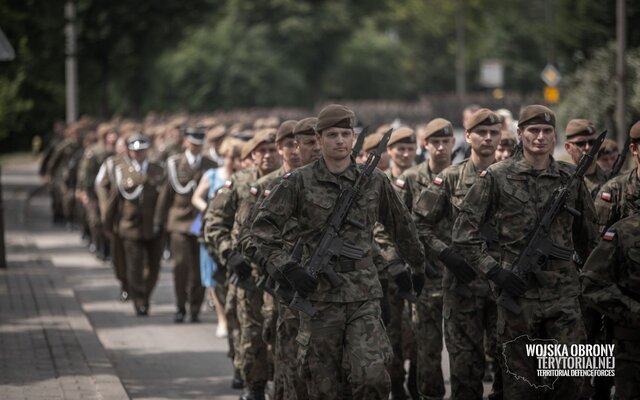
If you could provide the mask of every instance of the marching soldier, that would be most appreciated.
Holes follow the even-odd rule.
[[[353,130],[355,116],[352,111],[343,106],[329,105],[320,112],[316,127],[317,134],[322,148],[322,158],[283,177],[262,204],[252,228],[254,238],[262,255],[283,274],[297,292],[308,298],[320,314],[315,320],[301,313],[297,341],[300,346],[298,354],[298,370],[302,379],[306,381],[310,399],[336,399],[346,383],[343,379],[343,357],[347,359],[349,380],[353,399],[388,399],[391,384],[385,366],[391,355],[390,345],[380,318],[379,299],[383,296],[371,252],[373,223],[382,222],[410,264],[420,270],[424,254],[416,236],[415,227],[407,211],[395,194],[388,179],[379,170],[374,172],[363,193],[349,212],[350,217],[359,224],[345,224],[340,230],[339,237],[362,250],[363,258],[356,260],[339,258],[333,268],[343,283],[334,288],[324,279],[315,280],[297,261],[291,260],[282,237],[286,223],[293,217],[297,218],[299,234],[304,245],[304,260],[316,246],[323,226],[331,213],[342,187],[354,184],[361,171],[351,159],[354,135]]]
[[[596,140],[596,131],[593,123],[585,119],[572,119],[568,124],[565,133],[567,140],[563,146],[572,159],[574,164],[578,163],[583,155],[589,152]],[[603,184],[607,182],[607,172],[600,167],[597,162],[593,162],[584,176],[585,184],[593,200]]]
[[[443,341],[442,320],[442,264],[435,261],[435,267],[428,267],[431,271],[416,305],[413,319],[417,345],[417,372],[418,390],[421,395],[437,398],[443,397],[445,393],[444,379],[441,364],[442,345]],[[424,144],[429,153],[429,159],[409,169],[394,181],[394,185],[401,198],[411,211],[422,190],[426,190],[440,172],[451,165],[451,155],[455,141],[452,124],[448,120],[437,118],[429,122],[425,129]]]
[[[200,282],[200,269],[199,250],[197,236],[198,232],[192,232],[191,226],[197,215],[197,211],[190,202],[194,190],[202,176],[208,169],[217,167],[215,162],[201,155],[204,141],[205,133],[204,129],[198,128],[190,128],[185,131],[183,143],[184,152],[169,157],[166,164],[167,178],[159,198],[155,218],[156,231],[161,231],[165,229],[170,235],[171,254],[174,260],[174,286],[177,310],[174,316],[174,322],[179,323],[183,322],[186,314],[186,303],[189,303],[191,322],[199,322],[199,316],[200,308],[204,298],[204,288]]]
[[[252,272],[251,266],[239,251],[238,244],[241,216],[239,212],[243,203],[247,198],[252,197],[251,184],[279,167],[280,163],[274,142],[276,133],[274,129],[265,129],[258,132],[243,151],[251,155],[254,166],[234,174],[217,193],[209,207],[205,216],[205,241],[214,247],[218,259],[225,265],[229,274],[235,273],[241,276],[249,276]],[[234,365],[239,368],[247,390],[243,399],[264,399],[264,391],[267,380],[267,349],[262,340],[262,324],[263,320],[260,310],[262,303],[262,294],[259,290],[247,291],[229,283],[230,288],[227,295],[227,306],[237,303],[237,319],[240,326],[240,335],[239,342],[235,343],[237,360],[234,360]],[[229,298],[235,294],[235,299]]]
[[[613,326],[611,330],[613,342],[615,346],[615,397],[622,399],[640,399],[640,339],[638,335],[640,328],[640,261],[640,214],[635,213],[612,225],[604,234],[600,242],[588,259],[582,271],[582,296],[598,310],[612,320]]]
[[[117,229],[114,217],[118,203],[117,200],[119,195],[115,179],[115,167],[126,159],[127,147],[125,136],[121,136],[116,140],[115,147],[115,154],[106,158],[102,164],[95,180],[95,190],[99,208],[100,220],[104,235],[109,241],[110,252],[111,260],[116,278],[120,283],[120,289],[119,300],[123,302],[129,300],[129,295],[127,282],[126,261],[121,237],[117,233]]]
[[[117,204],[114,219],[117,235],[122,238],[124,252],[126,256],[126,265],[128,289],[133,301],[134,309],[137,316],[147,316],[149,311],[149,299],[158,279],[162,249],[161,232],[154,225],[154,214],[160,189],[164,182],[164,171],[161,166],[147,160],[147,150],[150,146],[149,138],[142,134],[135,134],[127,140],[128,155],[114,167],[114,179],[117,192],[116,200]]]
[[[595,205],[598,217],[598,224],[601,233],[614,223],[632,214],[637,213],[640,209],[640,120],[631,127],[629,135],[631,139],[629,147],[629,151],[635,161],[636,167],[627,172],[617,176],[603,185],[595,200]]]
[[[581,213],[580,219],[568,212],[561,213],[552,224],[548,239],[560,250],[547,259],[536,276],[548,283],[542,288],[530,273],[525,282],[510,270],[527,244],[527,237],[540,218],[553,191],[569,180],[575,169],[572,165],[556,161],[551,156],[556,143],[555,114],[545,106],[533,105],[521,109],[518,125],[518,135],[522,144],[522,155],[494,164],[481,173],[458,208],[459,215],[453,227],[452,240],[455,247],[460,250],[469,264],[475,266],[502,291],[518,299],[520,313],[498,306],[497,326],[498,342],[504,346],[512,341],[503,374],[504,398],[515,399],[538,398],[540,394],[534,386],[517,376],[537,379],[535,359],[526,358],[525,341],[513,342],[524,335],[537,339],[554,339],[567,345],[584,343],[586,339],[579,299],[580,286],[577,270],[571,256],[574,250],[584,259],[594,246],[596,237],[595,214],[590,195],[582,182],[572,188],[566,205]],[[553,391],[546,394],[559,399],[574,397],[581,389],[584,379],[580,377],[561,377],[555,383]],[[495,223],[501,258],[497,260],[488,250],[482,228],[486,222]]]
[[[452,395],[452,399],[483,399],[483,379],[485,367],[484,331],[490,340],[496,341],[496,304],[487,279],[481,276],[471,280],[474,272],[464,259],[451,246],[451,230],[458,213],[458,209],[469,189],[487,167],[493,163],[496,150],[501,137],[499,116],[490,110],[484,108],[477,111],[466,120],[465,138],[471,149],[471,156],[461,163],[447,168],[437,175],[433,182],[427,189],[422,191],[414,206],[413,211],[419,233],[428,253],[438,256],[438,262],[444,264],[443,295],[443,309],[445,336],[450,362]],[[501,377],[496,377],[491,397],[501,398]],[[456,286],[464,286],[466,293],[462,294],[461,289],[456,290]]]

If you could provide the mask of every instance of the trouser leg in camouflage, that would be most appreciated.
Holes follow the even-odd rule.
[[[443,301],[443,312],[445,331],[445,339],[450,362],[452,399],[483,399],[483,379],[486,365],[485,360],[485,331],[492,342],[496,340],[496,304],[491,296],[477,296],[465,297],[450,289],[445,287]]]
[[[299,317],[298,313],[293,311],[279,301],[277,301],[277,316],[274,355],[274,381],[275,387],[274,400],[303,400],[308,398],[306,384],[298,375],[296,364],[296,359],[299,347],[296,341],[296,336],[298,333],[299,321]]]
[[[263,317],[261,311],[263,303],[263,291],[256,289],[249,291],[240,288],[236,288],[237,292],[237,314],[240,327],[240,343],[238,347],[241,349],[240,367],[242,376],[246,386],[251,390],[263,389],[268,379],[267,345],[262,339],[262,333]]]
[[[441,363],[441,357],[443,345],[443,324],[442,309],[443,305],[442,290],[439,282],[435,283],[430,282],[425,287],[415,306],[414,321],[417,346],[417,369],[418,389],[421,396],[428,398],[442,398],[445,393],[444,381]]]
[[[388,368],[388,372],[392,383],[397,382],[404,383],[406,373],[404,368],[403,335],[404,329],[411,329],[403,324],[404,299],[398,297],[398,289],[395,281],[391,280],[388,285],[389,313],[389,322],[386,327],[386,331],[390,341],[393,351],[393,356],[390,364]]]
[[[561,377],[541,378],[537,376],[537,359],[533,357],[527,357],[525,344],[530,342],[530,339],[555,339],[558,343],[568,345],[586,343],[586,336],[579,302],[577,297],[564,297],[559,299],[547,300],[518,298],[522,310],[520,314],[515,314],[502,307],[498,307],[497,332],[503,355],[503,376],[504,398],[509,399],[536,400],[542,397],[546,399],[560,399],[564,400],[574,398],[581,393],[584,377]],[[547,389],[543,385],[552,386],[554,389]],[[528,382],[535,382],[536,387]]]
[[[228,283],[226,294],[225,307],[225,314],[227,322],[228,336],[230,344],[230,353],[229,355],[232,360],[235,369],[240,370],[241,368],[241,357],[242,351],[240,347],[240,339],[241,333],[240,326],[237,315],[237,288],[235,285]]]
[[[374,299],[361,302],[341,303],[312,302],[319,311],[321,316],[313,320],[301,313],[300,328],[296,339],[300,347],[298,353],[298,365],[300,378],[307,382],[309,399],[337,399],[341,394],[341,386],[345,385],[342,364],[344,355],[349,361],[348,384],[352,387],[352,399],[383,400],[388,399],[390,388],[390,379],[385,367],[390,360],[392,350],[380,317],[380,308],[378,299]]]

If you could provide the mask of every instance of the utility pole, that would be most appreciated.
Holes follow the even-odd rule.
[[[615,118],[616,122],[616,138],[619,145],[624,144],[627,131],[625,120],[626,102],[626,89],[625,85],[626,77],[626,63],[625,59],[626,47],[626,0],[617,0],[616,5],[616,16],[617,55],[616,76],[617,89],[616,112]]]
[[[76,19],[76,6],[73,0],[69,0],[65,6],[65,16],[66,22],[65,26],[66,46],[66,62],[65,66],[66,84],[66,121],[68,124],[76,121],[78,117],[78,73],[76,53],[77,51],[77,35],[75,23]]]
[[[456,93],[459,99],[463,99],[466,95],[465,62],[464,60],[465,50],[465,11],[464,4],[465,0],[457,0],[456,27],[456,43],[457,41],[456,50]]]

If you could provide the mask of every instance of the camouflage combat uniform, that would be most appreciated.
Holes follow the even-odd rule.
[[[349,360],[350,368],[348,378],[354,399],[387,399],[391,385],[385,367],[391,355],[390,345],[380,318],[380,309],[378,299],[382,297],[382,291],[372,256],[372,227],[378,220],[383,224],[411,265],[416,267],[422,264],[424,255],[413,223],[406,209],[398,200],[388,180],[381,172],[376,170],[363,193],[350,210],[350,218],[364,225],[364,230],[345,223],[338,236],[363,250],[364,258],[354,261],[339,259],[334,269],[343,283],[334,289],[326,279],[320,279],[316,291],[309,295],[309,299],[321,315],[313,320],[301,312],[297,341],[300,346],[298,354],[298,365],[300,377],[307,382],[309,399],[334,399],[338,397],[343,375],[343,356]],[[275,266],[285,266],[290,257],[284,248],[282,233],[290,217],[297,217],[299,234],[304,244],[303,261],[307,259],[319,240],[319,233],[331,213],[342,186],[353,184],[360,172],[353,162],[341,175],[334,175],[328,169],[323,158],[295,171],[274,188],[262,204],[252,228],[254,239],[261,253]]]
[[[594,173],[589,175],[585,174],[584,179],[585,184],[587,189],[590,194],[592,199],[595,199],[602,186],[608,181],[608,176],[607,172],[602,169],[599,165],[594,163],[595,165],[595,169]]]
[[[598,226],[601,233],[607,227],[624,218],[640,211],[640,178],[638,178],[638,171],[637,167],[626,173],[618,176],[612,179],[602,186],[595,200],[595,206],[598,217]]]
[[[445,393],[444,377],[442,369],[441,357],[443,346],[442,310],[443,306],[442,277],[444,267],[440,261],[430,261],[435,273],[427,278],[424,288],[416,304],[413,319],[417,348],[417,372],[418,390],[423,396],[443,397]],[[421,193],[427,189],[436,176],[430,167],[428,161],[424,162],[405,171],[399,178],[394,181],[394,187],[409,210],[413,208]],[[438,230],[450,238],[451,225],[451,220],[447,226],[442,225]]]
[[[460,213],[454,225],[452,236],[454,245],[461,251],[470,264],[479,268],[481,272],[487,273],[496,267],[510,269],[527,243],[527,237],[544,211],[548,198],[555,189],[568,180],[576,167],[552,159],[546,170],[536,171],[524,157],[516,157],[493,165],[473,184],[459,209]],[[580,290],[577,268],[571,260],[564,260],[551,257],[541,268],[541,273],[548,283],[547,287],[539,287],[532,275],[528,277],[526,294],[517,300],[522,310],[520,314],[516,314],[502,307],[498,307],[497,331],[499,343],[504,347],[505,343],[526,334],[533,339],[555,339],[567,345],[585,342],[586,338],[578,297]],[[580,187],[572,189],[566,204],[582,213],[581,218],[576,218],[567,212],[561,213],[552,225],[549,239],[555,244],[568,249],[575,249],[580,257],[586,258],[593,246],[597,237],[593,204],[584,184],[580,183]],[[503,372],[504,398],[523,399],[538,398],[539,392],[528,383],[515,377],[512,373],[536,377],[536,364],[527,361],[524,347],[517,346],[511,353]],[[560,377],[555,384],[555,389],[546,394],[553,398],[572,398],[581,388],[585,379]],[[487,221],[495,221],[501,257],[498,261],[489,254],[480,228]]]
[[[443,312],[446,344],[450,359],[452,399],[483,399],[483,386],[482,382],[485,370],[484,331],[491,340],[496,341],[496,308],[495,299],[487,279],[480,275],[466,286],[470,290],[466,296],[458,291],[454,285],[455,277],[449,269],[444,268],[443,289]],[[451,246],[451,228],[458,214],[458,210],[469,189],[478,178],[480,172],[469,158],[461,163],[447,168],[440,173],[429,187],[421,193],[413,207],[413,213],[421,240],[429,254],[438,255]],[[497,369],[492,395],[500,397],[501,392],[501,373]],[[499,255],[494,252],[493,257],[499,259]],[[439,266],[440,260],[432,260]]]
[[[258,290],[247,291],[229,283],[225,310],[228,326],[234,336],[232,340],[235,351],[234,366],[240,370],[243,380],[250,390],[259,391],[263,390],[268,379],[267,358],[267,347],[262,338],[263,317],[261,313],[261,308],[263,303],[262,292]],[[240,210],[246,200],[252,197],[251,184],[260,178],[260,171],[256,166],[237,172],[226,181],[223,187],[219,189],[208,208],[205,215],[205,242],[213,245],[217,258],[223,266],[228,264],[228,251],[237,251],[242,219]],[[252,272],[254,283],[258,277],[258,272],[254,268]],[[227,271],[228,279],[234,271]]]
[[[603,236],[600,242],[588,259],[582,271],[582,292],[584,299],[613,321],[612,336],[615,347],[615,398],[632,399],[640,398],[640,338],[638,334],[640,327],[640,215],[636,213],[612,225]]]

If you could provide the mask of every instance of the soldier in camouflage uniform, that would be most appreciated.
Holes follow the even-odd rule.
[[[202,175],[211,168],[216,168],[217,164],[212,160],[201,155],[206,131],[202,128],[188,128],[185,132],[184,145],[185,151],[168,157],[166,166],[167,178],[159,197],[154,220],[158,230],[166,229],[170,236],[171,251],[174,261],[174,289],[177,309],[174,318],[174,322],[179,323],[183,322],[186,314],[186,304],[189,304],[191,322],[199,322],[199,316],[200,308],[204,298],[204,289],[200,281],[200,263],[197,236],[198,232],[192,232],[191,226],[197,215],[197,211],[191,203],[191,197]]]
[[[478,178],[481,172],[494,162],[496,148],[501,138],[499,116],[486,108],[477,111],[467,119],[465,129],[465,139],[471,147],[471,157],[456,165],[448,167],[438,175],[427,189],[422,191],[412,209],[419,233],[428,253],[439,256],[437,262],[445,265],[443,284],[443,311],[446,343],[450,362],[452,399],[483,399],[483,378],[485,370],[485,349],[483,332],[491,340],[496,341],[496,304],[487,279],[481,275],[469,282],[474,273],[472,269],[451,245],[451,228],[458,214],[458,209],[469,189]],[[501,398],[501,375],[497,377],[490,398]],[[494,253],[494,257],[499,258],[499,254]]]
[[[640,211],[640,120],[632,126],[630,133],[631,141],[629,150],[636,164],[635,168],[612,179],[603,185],[595,200],[595,204],[600,232],[604,232],[605,229],[617,221]]]
[[[417,351],[417,371],[418,391],[423,396],[434,398],[440,398],[444,396],[445,390],[441,359],[443,338],[442,321],[442,277],[443,265],[438,261],[430,261],[428,279],[415,307],[413,315],[414,329],[416,333]],[[405,171],[394,183],[396,190],[407,206],[411,211],[422,190],[426,190],[437,174],[451,165],[451,153],[456,140],[453,136],[453,128],[450,122],[441,118],[437,118],[426,124],[424,139],[424,145],[429,153],[429,159],[420,164]],[[450,228],[442,227],[450,232]]]
[[[406,374],[404,364],[405,359],[412,358],[415,365],[415,358],[405,352],[407,342],[415,342],[408,311],[411,306],[399,294],[399,289],[395,279],[388,279],[405,269],[404,262],[397,252],[393,242],[382,224],[377,224],[374,233],[374,239],[380,248],[384,263],[384,268],[380,276],[384,290],[386,286],[389,311],[389,319],[386,328],[393,350],[393,357],[388,369],[391,381],[392,395],[394,400],[407,399],[404,384]],[[399,176],[413,165],[416,153],[416,137],[413,129],[406,127],[397,128],[392,134],[387,145],[387,152],[391,161],[391,167],[384,171],[391,183],[395,181]],[[413,278],[419,296],[424,284],[424,274],[420,274]],[[404,288],[404,292],[411,291],[410,287]],[[382,135],[378,134],[381,140]],[[373,146],[377,147],[377,142]]]
[[[526,245],[528,235],[540,218],[551,193],[569,179],[575,170],[573,165],[556,161],[551,156],[556,142],[555,115],[545,106],[533,105],[522,108],[517,131],[522,144],[522,154],[491,166],[479,176],[460,205],[458,217],[453,227],[452,238],[454,246],[459,249],[469,263],[475,266],[501,290],[517,299],[522,312],[518,314],[498,306],[497,330],[499,343],[503,344],[526,334],[532,339],[556,339],[560,343],[569,345],[585,342],[586,338],[578,296],[580,291],[577,268],[570,258],[549,257],[541,267],[540,274],[549,284],[541,288],[532,274],[524,281],[509,270]],[[566,204],[580,212],[582,217],[578,218],[567,212],[561,213],[551,226],[549,240],[569,254],[575,249],[579,256],[585,258],[594,246],[597,235],[595,224],[595,212],[589,193],[581,181],[576,187],[572,188]],[[535,361],[526,358],[524,344],[510,347],[511,358],[506,359],[503,373],[504,397],[510,399],[539,399],[540,392],[518,376],[537,377]],[[574,397],[581,389],[584,379],[580,377],[560,377],[555,383],[554,389],[544,394],[549,398],[565,399]],[[488,251],[481,227],[488,221],[495,222],[501,258],[496,260]]]
[[[615,223],[606,231],[598,245],[588,259],[582,271],[582,293],[584,298],[598,310],[611,319],[613,325],[611,330],[615,351],[615,398],[624,399],[640,399],[640,338],[637,334],[640,330],[640,243],[640,214],[635,213]]]
[[[298,354],[298,365],[301,378],[306,381],[310,399],[338,399],[343,382],[343,358],[349,359],[348,383],[354,399],[388,399],[391,384],[385,367],[391,355],[390,345],[380,318],[379,298],[383,296],[371,253],[373,224],[378,220],[383,223],[410,264],[421,270],[424,254],[416,235],[415,227],[406,209],[397,198],[387,178],[379,171],[374,172],[364,191],[349,212],[350,218],[365,226],[357,227],[353,224],[344,224],[339,233],[339,237],[362,250],[365,257],[356,261],[338,257],[334,269],[343,283],[334,289],[322,276],[317,281],[297,262],[291,259],[284,247],[282,234],[286,223],[292,216],[297,218],[300,236],[304,245],[303,260],[307,259],[317,244],[322,229],[344,185],[352,185],[361,171],[350,157],[353,143],[354,113],[345,106],[329,105],[320,112],[316,128],[322,148],[323,158],[284,176],[262,204],[252,229],[254,239],[264,257],[282,273],[298,293],[308,298],[319,313],[319,317],[313,319],[301,312],[297,341],[300,346]],[[409,270],[405,275],[410,282]]]
[[[258,132],[244,151],[251,154],[255,166],[235,173],[216,194],[205,215],[205,241],[214,247],[218,261],[226,265],[229,275],[234,273],[241,277],[248,277],[254,274],[252,267],[240,252],[238,240],[243,217],[240,212],[245,201],[252,196],[251,184],[279,167],[280,162],[274,143],[276,131],[270,128]],[[261,308],[263,303],[262,292],[258,290],[248,291],[235,286],[236,313],[240,332],[239,342],[236,346],[236,359],[233,363],[240,369],[242,377],[248,390],[242,397],[246,399],[264,399],[264,390],[268,378],[266,345],[262,340],[262,321]],[[226,305],[233,305],[233,299],[229,298],[234,292],[230,288]]]
[[[574,164],[578,163],[583,155],[589,152],[595,143],[596,135],[596,131],[593,123],[585,119],[574,119],[570,120],[565,131],[566,140],[564,147],[567,152],[571,157]],[[593,162],[590,167],[586,172],[584,178],[585,186],[594,200],[602,185],[606,183],[608,179],[608,173],[601,168],[597,162]]]

